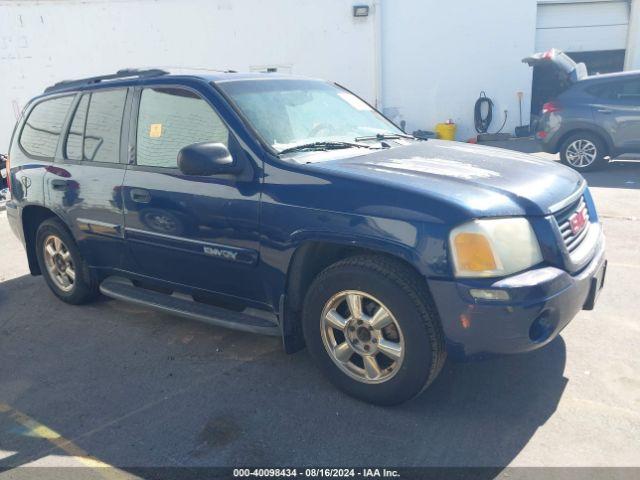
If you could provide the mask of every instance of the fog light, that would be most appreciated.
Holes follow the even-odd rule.
[[[470,289],[470,295],[477,299],[488,300],[509,300],[510,298],[509,293],[503,290],[483,289]]]
[[[529,336],[532,341],[538,343],[542,342],[548,339],[555,329],[557,325],[557,320],[554,320],[548,312],[543,312],[532,324],[529,331]]]

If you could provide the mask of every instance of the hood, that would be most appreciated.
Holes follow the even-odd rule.
[[[556,69],[559,73],[571,83],[574,83],[583,79],[588,76],[586,65],[583,63],[577,63],[571,58],[563,52],[554,48],[544,52],[536,53],[523,59],[522,62],[527,64],[532,67],[545,66],[549,66]]]
[[[524,215],[547,215],[556,212],[565,200],[584,187],[584,179],[577,172],[556,162],[508,150],[456,142],[430,140],[392,148],[365,153],[361,151],[354,157],[316,161],[310,160],[309,167],[321,169],[355,177],[386,186],[417,192],[440,203],[453,204],[474,217]]]

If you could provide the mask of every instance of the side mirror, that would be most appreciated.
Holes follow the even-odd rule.
[[[204,142],[186,146],[179,151],[177,161],[179,169],[186,175],[203,176],[207,176],[215,174],[232,174],[239,173],[240,169],[234,160],[226,146],[220,143]]]

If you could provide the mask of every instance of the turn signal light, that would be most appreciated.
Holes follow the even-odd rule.
[[[503,290],[485,289],[470,289],[470,293],[474,298],[484,300],[499,300],[505,301],[510,299],[509,293]]]
[[[474,271],[491,271],[496,270],[497,266],[491,247],[488,240],[484,235],[480,234],[464,232],[457,235],[454,240],[454,245],[456,250],[458,266],[461,270]]]

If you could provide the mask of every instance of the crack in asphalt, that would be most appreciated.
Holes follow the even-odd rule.
[[[632,221],[636,221],[640,220],[640,217],[630,216],[619,216],[604,214],[599,214],[600,218],[611,219],[621,220]]]

